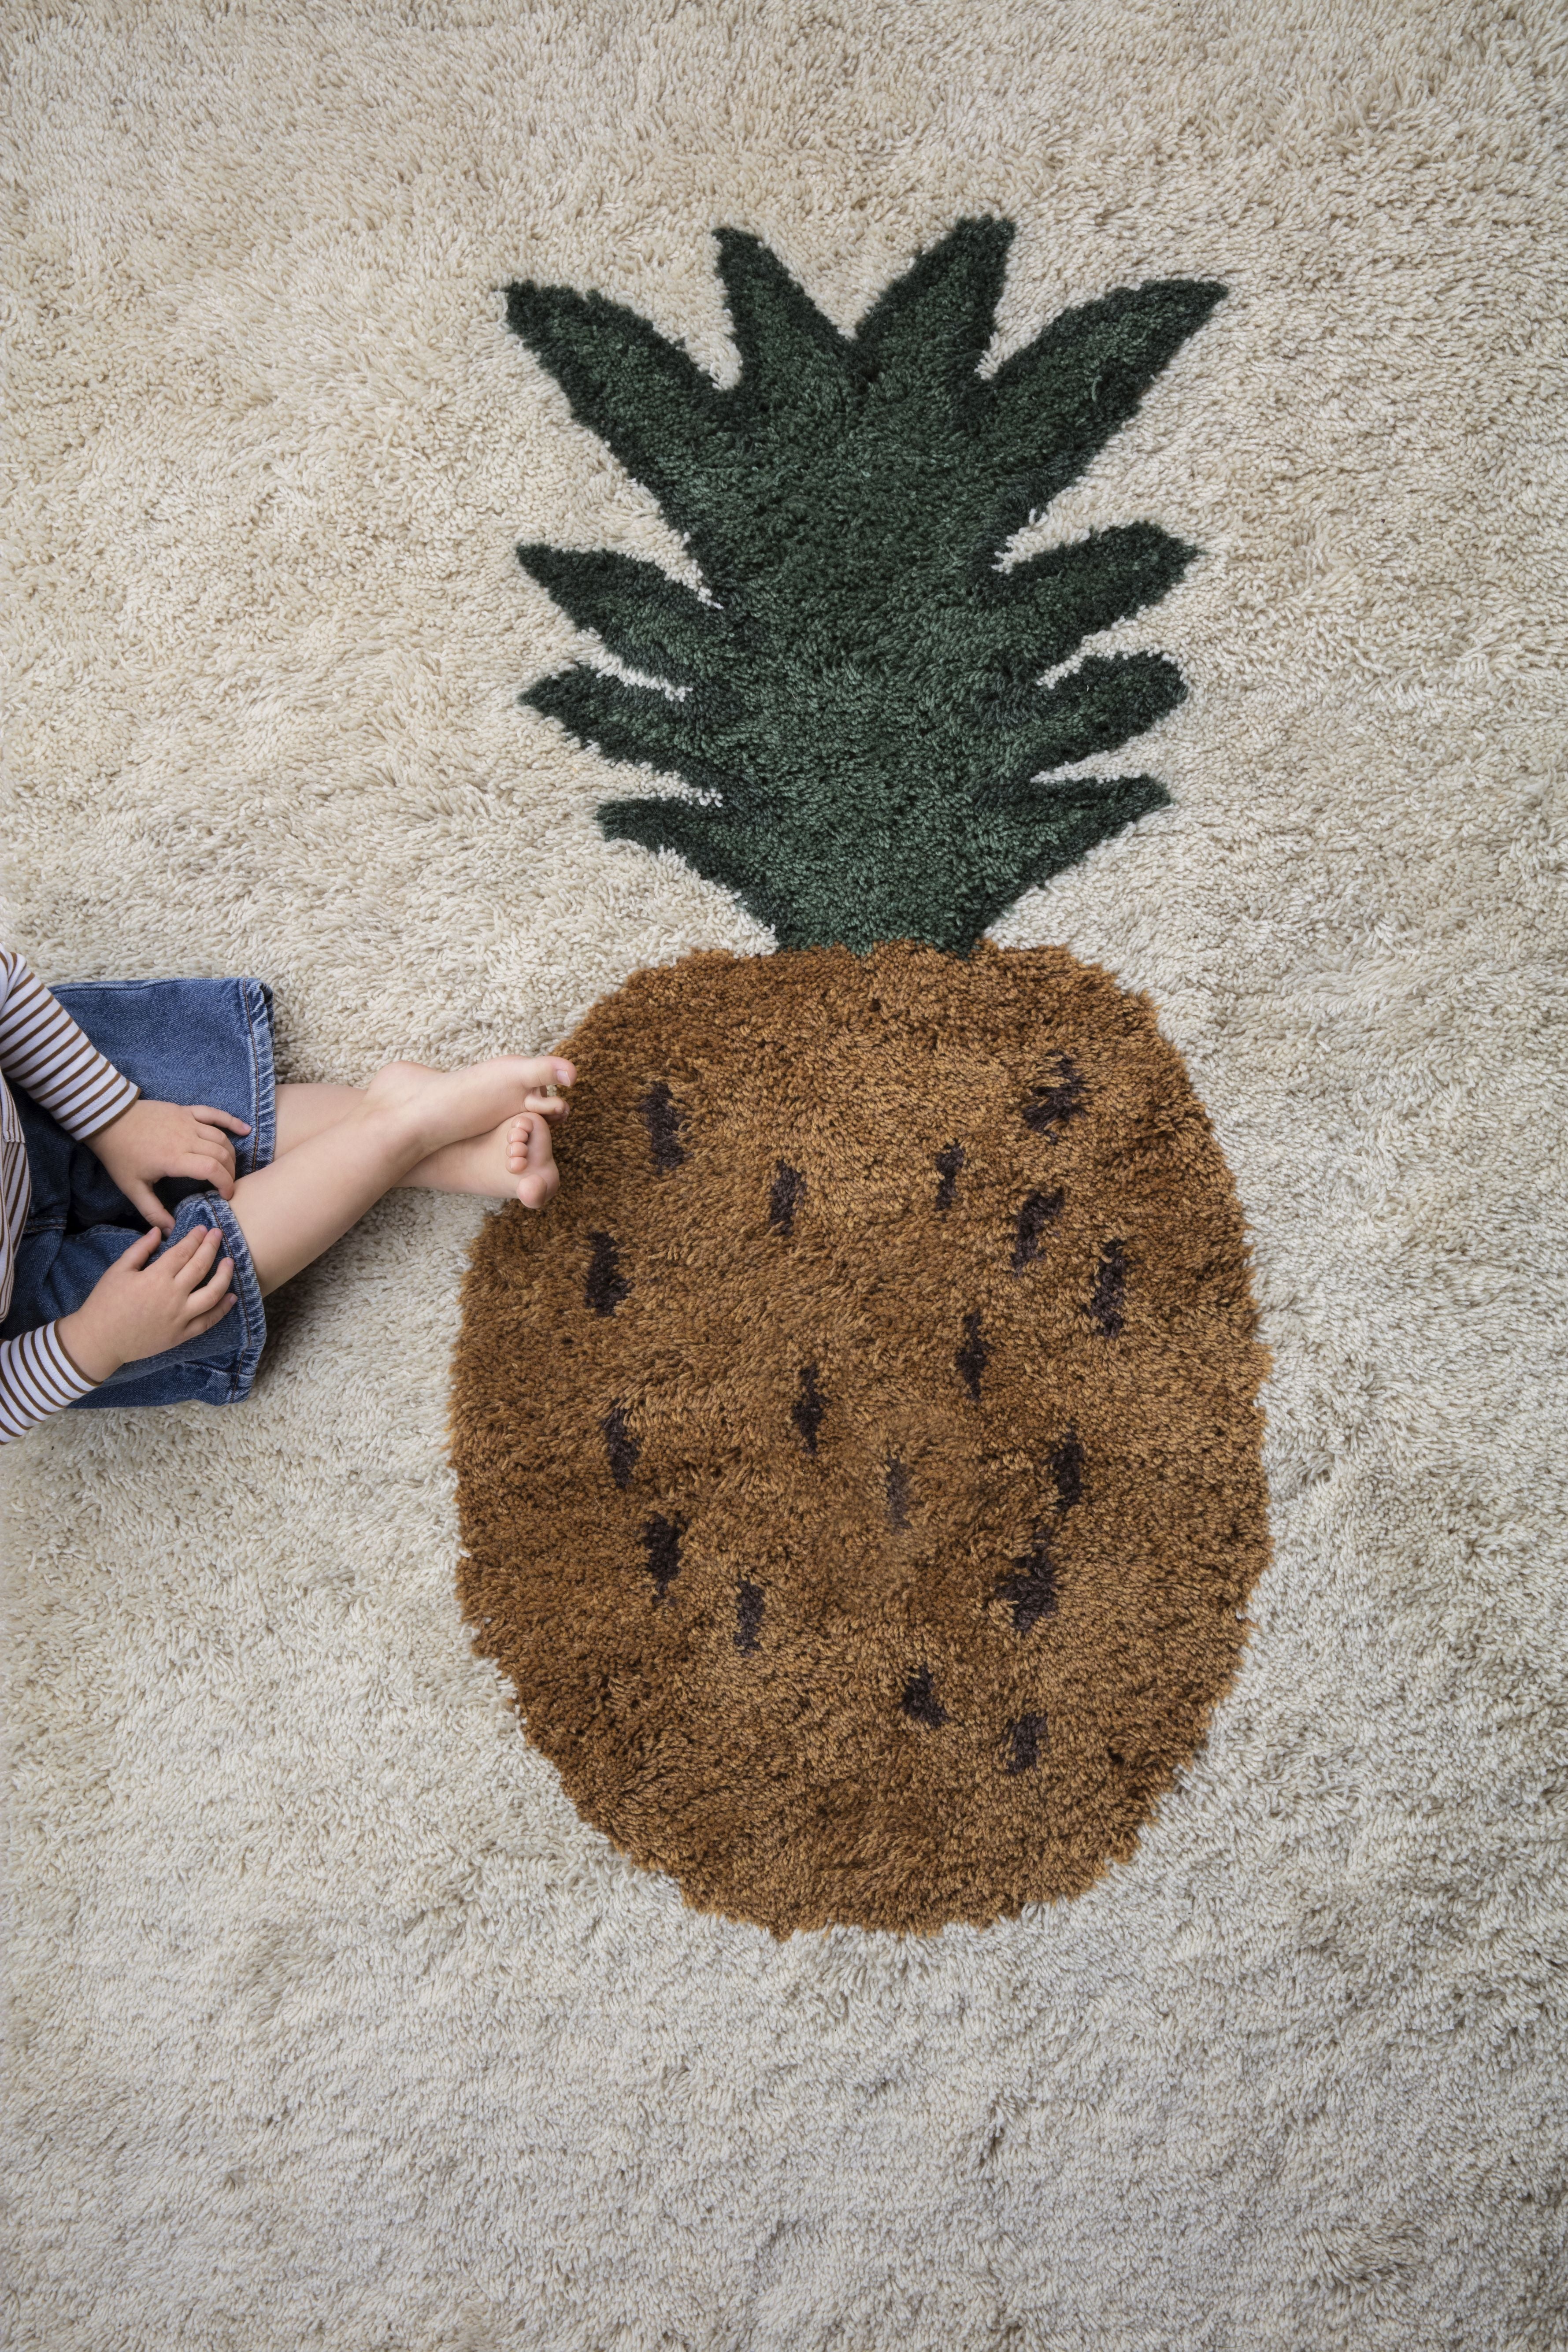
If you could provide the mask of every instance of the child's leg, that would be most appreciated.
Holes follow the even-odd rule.
[[[277,1086],[275,1099],[276,1135],[274,1159],[281,1158],[323,1129],[335,1124],[365,1101],[364,1090],[344,1085],[281,1083]]]
[[[500,1199],[521,1197],[531,1206],[530,1189],[520,1190],[520,1180],[550,1164],[550,1152],[542,1150],[537,1127],[513,1137],[514,1121],[509,1118],[487,1132],[443,1147],[397,1180],[399,1186]],[[275,1161],[364,1104],[364,1092],[349,1086],[324,1084],[279,1084],[276,1096]]]
[[[267,1168],[238,1180],[231,1204],[246,1238],[263,1295],[278,1287],[340,1237],[387,1190],[408,1180],[414,1171],[454,1144],[489,1136],[520,1116],[526,1096],[540,1085],[550,1066],[510,1055],[451,1075],[398,1064],[379,1074],[363,1094],[346,1088],[355,1098],[344,1116],[296,1141]]]

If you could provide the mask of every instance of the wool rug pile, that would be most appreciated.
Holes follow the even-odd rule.
[[[575,1039],[584,1078],[546,1215],[398,1193],[275,1300],[261,1377],[243,1408],[66,1415],[6,1456],[10,2332],[37,2351],[940,2351],[1545,2352],[1563,2341],[1565,2201],[1563,1060],[1564,472],[1561,23],[1549,6],[1197,5],[517,0],[30,5],[8,17],[10,717],[4,926],[47,980],[255,972],[274,988],[284,1076],[358,1080],[395,1055],[442,1064]]]

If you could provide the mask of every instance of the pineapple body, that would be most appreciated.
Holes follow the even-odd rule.
[[[837,946],[747,958],[706,954],[638,975],[591,1013],[567,1048],[584,1074],[562,1141],[563,1192],[537,1219],[513,1208],[487,1223],[468,1272],[452,1410],[467,1615],[579,1810],[638,1862],[675,1875],[690,1901],[784,1933],[837,1922],[904,1932],[991,1919],[1080,1889],[1132,1848],[1152,1804],[1197,1746],[1245,1638],[1243,1602],[1268,1554],[1257,1344],[1240,1205],[1203,1110],[1147,1003],[1058,948],[955,955],[898,941],[859,955]]]

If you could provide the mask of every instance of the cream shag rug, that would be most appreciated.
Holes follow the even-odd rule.
[[[721,377],[733,365],[710,232],[730,224],[763,238],[842,326],[961,215],[1016,220],[999,350],[1068,305],[1158,276],[1223,278],[1230,295],[1036,538],[1148,517],[1205,552],[1140,635],[1177,659],[1191,690],[1146,755],[1173,803],[1018,905],[1003,942],[1058,941],[1152,994],[1211,1115],[1250,1223],[1263,1315],[1274,1547],[1238,1681],[1135,1854],[1077,1900],[922,1940],[840,1929],[784,1940],[694,1911],[578,1819],[460,1623],[445,1393],[471,1208],[404,1197],[379,1212],[286,1297],[257,1396],[242,1412],[68,1417],[10,1454],[12,2341],[54,2352],[813,2347],[1537,2352],[1563,2344],[1563,1181],[1560,1045],[1563,562],[1562,16],[1549,5],[26,5],[7,12],[14,218],[9,931],[47,978],[256,971],[274,983],[288,1075],[357,1078],[395,1052],[442,1061],[552,1040],[635,970],[695,947],[769,945],[722,889],[594,825],[607,772],[516,696],[583,645],[513,558],[520,539],[682,560],[662,520],[502,323],[507,281],[566,282],[634,305]]]

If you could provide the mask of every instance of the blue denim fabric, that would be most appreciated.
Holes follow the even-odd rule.
[[[270,991],[258,979],[236,978],[61,986],[52,992],[102,1054],[150,1098],[220,1108],[248,1122],[250,1136],[234,1139],[238,1175],[267,1166],[275,1155],[276,1108]],[[8,1338],[74,1311],[146,1223],[86,1144],[78,1143],[18,1086],[14,1090],[26,1139],[33,1200],[17,1255],[12,1306],[0,1335]],[[154,1188],[176,1220],[168,1247],[199,1225],[217,1225],[235,1267],[231,1284],[237,1306],[210,1330],[162,1355],[129,1364],[76,1403],[75,1410],[196,1401],[220,1405],[248,1394],[266,1338],[266,1318],[250,1254],[228,1202],[194,1180],[174,1180]]]

